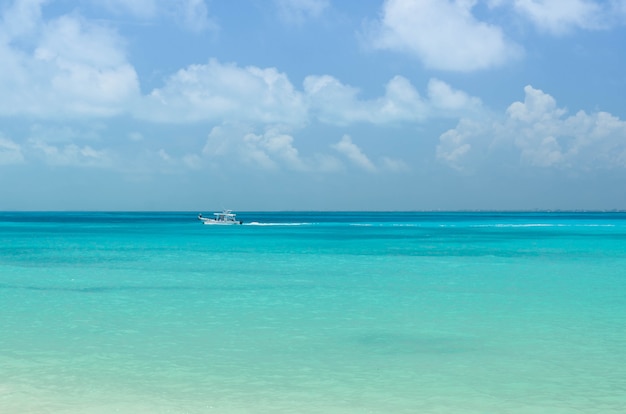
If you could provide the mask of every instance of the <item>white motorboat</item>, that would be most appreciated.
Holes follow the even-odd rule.
[[[202,224],[209,225],[238,225],[242,224],[242,221],[236,219],[236,214],[233,213],[232,210],[225,210],[218,213],[214,213],[214,218],[209,218],[203,217],[202,214],[198,214],[198,219],[204,223]]]

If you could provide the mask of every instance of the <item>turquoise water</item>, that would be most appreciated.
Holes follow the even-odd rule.
[[[626,413],[626,213],[247,213],[237,215],[247,223],[242,226],[204,226],[196,220],[196,213],[0,213],[0,413],[451,413]]]

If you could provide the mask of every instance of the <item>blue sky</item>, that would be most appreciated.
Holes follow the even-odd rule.
[[[626,0],[236,0],[0,0],[0,210],[278,210],[626,209]]]

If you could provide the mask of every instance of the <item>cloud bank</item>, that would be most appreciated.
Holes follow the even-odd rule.
[[[558,107],[554,98],[548,94],[531,86],[524,87],[525,99],[511,104],[502,118],[485,122],[478,122],[469,118],[461,119],[456,128],[447,131],[440,136],[436,154],[441,161],[457,169],[470,171],[477,168],[488,158],[513,157],[512,161],[522,165],[545,168],[557,168],[583,171],[593,169],[621,169],[626,167],[626,122],[606,112],[587,113],[583,110],[569,116],[565,109]]]
[[[367,172],[411,170],[405,162],[381,154],[373,158],[356,134],[339,131],[315,154],[303,154],[298,145],[298,134],[313,123],[344,129],[354,126],[391,126],[423,125],[432,119],[458,120],[457,126],[439,135],[436,148],[437,160],[460,171],[471,171],[494,159],[507,159],[525,166],[576,170],[626,168],[626,123],[606,112],[568,114],[552,96],[527,85],[524,100],[512,103],[503,114],[490,114],[481,100],[433,76],[421,91],[406,77],[397,75],[385,82],[381,95],[366,98],[360,89],[326,73],[305,75],[300,86],[292,83],[287,74],[274,67],[244,66],[208,58],[208,62],[188,65],[165,77],[161,85],[142,95],[139,77],[129,58],[126,41],[110,24],[86,19],[76,12],[47,19],[41,14],[45,1],[14,1],[2,10],[0,30],[0,117],[66,122],[78,119],[107,120],[124,117],[154,125],[203,125],[207,130],[204,148],[178,155],[164,148],[152,149],[152,159],[189,169],[233,159],[259,169],[307,172],[333,172],[350,165]],[[474,12],[478,2],[469,0],[385,0],[380,19],[367,32],[374,48],[404,52],[421,60],[430,68],[448,71],[469,71],[494,68],[521,57],[521,47],[508,38],[500,26],[479,20]],[[510,0],[492,0],[485,3],[491,9],[508,7],[546,33],[563,35],[574,29],[594,30],[609,27],[626,15],[626,2]],[[119,159],[104,140],[84,143],[85,137],[56,142],[40,134],[21,140],[0,132],[0,165],[18,164],[39,158],[52,165],[113,168]],[[176,19],[193,31],[207,30],[210,20],[205,2],[198,0],[125,2],[109,0],[96,5],[145,20]],[[276,0],[275,5],[291,13],[293,19],[319,16],[330,7],[329,1],[307,0],[289,2]],[[129,142],[150,141],[139,131],[131,132]],[[182,7],[173,15],[173,3]]]

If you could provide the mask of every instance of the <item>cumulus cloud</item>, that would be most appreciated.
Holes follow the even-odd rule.
[[[340,141],[332,146],[335,150],[339,152],[345,156],[353,163],[363,169],[372,172],[376,172],[377,168],[373,163],[363,152],[357,145],[353,143],[351,137],[348,135],[344,135]]]
[[[438,79],[431,79],[428,83],[427,87],[429,100],[432,111],[445,116],[457,115],[469,112],[476,112],[482,110],[482,103],[480,99],[469,95],[463,91],[455,89],[445,82]]]
[[[324,76],[308,76],[304,82],[304,90],[314,115],[323,122],[335,124],[348,124],[358,122],[369,122],[378,124],[390,122],[423,120],[427,115],[427,108],[417,91],[406,78],[399,76],[394,77],[385,87],[385,96],[374,100],[360,100],[358,96],[360,91],[353,87],[343,84],[332,76],[326,75]]]
[[[341,160],[332,154],[318,152],[311,154],[301,154],[296,145],[296,140],[292,134],[278,127],[270,127],[262,132],[256,132],[252,126],[241,124],[225,124],[212,128],[202,152],[203,157],[215,166],[219,166],[221,162],[233,160],[265,170],[277,170],[281,169],[300,172],[321,172],[325,173],[337,171],[346,167]],[[352,139],[349,135],[344,135],[340,141],[333,144],[329,147],[339,154],[353,166],[371,172],[386,171],[400,173],[410,171],[410,167],[403,161],[382,155],[380,163],[374,163]]]
[[[410,171],[410,167],[403,161],[398,159],[394,159],[387,156],[382,156],[379,163],[374,163],[364,152],[360,147],[353,142],[351,136],[345,134],[340,141],[331,145],[333,149],[341,154],[351,162],[354,165],[359,168],[369,172],[389,171],[392,172],[406,172]]]
[[[462,119],[459,124],[455,129],[448,130],[439,137],[439,144],[436,151],[437,158],[451,167],[460,170],[467,168],[469,163],[466,159],[468,153],[473,145],[476,146],[475,141],[481,137],[484,133],[484,128],[479,124],[467,119]]]
[[[45,22],[41,20],[41,1],[17,2],[2,14],[2,22],[19,21],[19,27],[12,23],[0,27],[0,59],[4,68],[0,73],[0,115],[26,114],[44,117],[85,115],[108,116],[122,112],[130,101],[139,94],[138,80],[134,68],[127,62],[123,41],[116,32],[107,27],[83,20],[79,17],[66,15]],[[33,45],[29,48],[17,48],[24,43]]]
[[[522,47],[507,37],[503,27],[479,19],[474,11],[479,2],[475,0],[385,0],[379,20],[369,25],[364,37],[374,49],[389,50],[408,54],[417,57],[429,68],[450,71],[471,71],[496,67],[521,57],[523,53]],[[576,29],[594,30],[610,28],[618,24],[623,24],[626,17],[626,3],[622,0],[603,1],[593,0],[488,0],[482,14],[495,21],[502,17],[494,12],[506,7],[541,31],[558,35],[564,34]]]
[[[168,79],[163,87],[153,90],[145,99],[143,107],[137,114],[140,118],[161,122],[194,122],[227,119],[232,122],[237,121],[249,121],[269,123],[286,123],[295,124],[303,122],[306,116],[306,110],[301,94],[295,90],[285,74],[279,72],[274,68],[262,69],[254,66],[242,68],[233,64],[222,64],[214,59],[203,65],[192,65],[179,71]]]
[[[221,63],[214,59],[205,64],[189,65],[166,78],[163,85],[141,97],[137,73],[127,58],[125,41],[111,26],[85,19],[74,13],[43,21],[41,13],[43,1],[27,0],[14,3],[2,12],[4,25],[0,27],[0,59],[3,69],[0,73],[0,116],[24,115],[43,118],[94,117],[108,117],[127,114],[142,120],[157,122],[192,123],[199,122],[248,122],[262,124],[285,124],[296,128],[313,121],[341,125],[356,123],[384,124],[402,122],[421,122],[432,116],[456,116],[457,112],[479,105],[479,101],[453,89],[442,81],[434,80],[429,83],[427,96],[423,98],[407,78],[396,76],[385,85],[384,95],[377,98],[361,99],[359,90],[328,75],[306,77],[302,89],[295,88],[286,75],[275,68],[241,67],[233,63]],[[143,9],[149,16],[163,5],[155,0],[144,0],[144,2],[128,4],[126,13],[139,13]],[[289,6],[323,10],[325,3],[294,3]],[[104,3],[110,7],[119,4],[114,0]],[[190,7],[200,3],[188,1],[184,3]]]
[[[463,118],[457,126],[441,135],[436,155],[442,162],[459,169],[471,168],[488,153],[490,157],[496,157],[509,151],[513,151],[522,165],[586,170],[593,168],[626,168],[626,122],[606,112],[588,113],[581,111],[569,116],[566,110],[557,106],[556,101],[552,96],[530,86],[525,86],[525,101],[511,103],[502,119],[483,122]]]
[[[323,76],[308,76],[304,82],[304,91],[310,107],[311,115],[323,122],[332,124],[343,125],[355,123],[385,124],[403,122],[421,122],[433,116],[455,116],[458,112],[480,110],[482,105],[479,99],[471,97],[465,93],[454,89],[445,82],[435,79],[431,80],[428,85],[428,98],[423,98],[414,86],[405,78],[401,76],[396,76],[389,81],[385,87],[385,95],[378,98],[364,100],[359,98],[360,91],[356,88],[343,84],[331,75]]]
[[[223,158],[228,159],[233,157],[242,162],[264,169],[272,170],[282,168],[294,171],[325,172],[338,170],[341,165],[337,159],[326,154],[317,153],[306,157],[301,156],[294,144],[294,137],[278,127],[271,127],[261,133],[255,132],[253,128],[247,125],[239,124],[224,124],[212,129],[202,152],[204,156],[213,159]]]
[[[203,155],[211,158],[224,156],[230,154],[237,145],[242,136],[243,136],[249,132],[249,128],[239,125],[226,124],[218,126],[212,128],[208,135],[207,140],[202,150]]]
[[[348,136],[334,146],[335,153],[300,154],[295,138],[299,129],[313,122],[340,125],[367,123],[379,125],[398,123],[419,123],[433,117],[454,116],[481,107],[480,101],[436,78],[430,81],[423,97],[407,78],[398,75],[388,81],[381,96],[363,99],[360,90],[328,75],[306,77],[301,88],[295,87],[284,73],[275,68],[247,67],[211,60],[207,63],[187,66],[166,78],[161,86],[141,96],[137,74],[128,59],[126,42],[109,22],[85,19],[78,11],[49,18],[42,17],[43,0],[15,1],[0,11],[0,60],[2,64],[0,75],[0,116],[32,117],[38,120],[125,116],[148,122],[199,123],[222,125],[212,131],[201,156],[187,155],[184,160],[164,149],[151,155],[155,162],[197,168],[204,160],[229,154],[263,168],[283,168],[295,171],[335,171],[341,167],[340,154],[355,165],[370,170],[407,171],[407,166],[401,161],[383,156],[374,164]],[[19,160],[23,151],[52,165],[113,166],[112,153],[81,142],[86,136],[59,134],[55,131],[56,139],[36,133],[28,144],[17,148],[8,139],[2,142],[2,162]],[[163,13],[165,2],[154,0],[123,2],[109,0],[93,7],[109,7],[142,19],[158,19]],[[312,16],[321,14],[329,5],[329,1],[292,1],[279,3]],[[176,2],[192,15],[206,16],[206,2],[198,0]],[[125,135],[131,141],[146,141],[140,132],[132,131]],[[227,125],[246,125],[236,132]]]
[[[272,168],[276,166],[274,159],[278,159],[287,165],[290,169],[301,170],[307,169],[300,157],[298,151],[293,145],[293,137],[278,130],[270,130],[262,134],[247,133],[243,139],[245,146],[243,150],[244,155],[251,155],[253,159],[259,160],[262,166]]]
[[[324,123],[339,125],[359,123],[385,124],[403,122],[421,122],[433,116],[456,116],[460,112],[481,110],[481,101],[453,88],[445,82],[435,79],[428,83],[428,96],[423,98],[411,82],[401,76],[395,76],[385,86],[385,95],[371,99],[361,99],[359,89],[343,83],[330,75],[308,76],[303,83],[303,91],[297,90],[284,73],[280,73],[274,68],[240,67],[233,63],[225,64],[213,59],[204,65],[192,65],[179,71],[167,79],[164,86],[153,90],[135,113],[140,118],[158,122],[246,122],[270,124],[281,124],[299,127],[314,119]]]
[[[471,13],[476,1],[426,0],[417,1],[411,0],[386,0],[383,7],[381,20],[374,24],[367,36],[374,48],[397,51],[410,54],[420,59],[427,67],[451,71],[470,71],[490,68],[501,65],[521,55],[521,47],[507,39],[500,27],[480,21]]]

